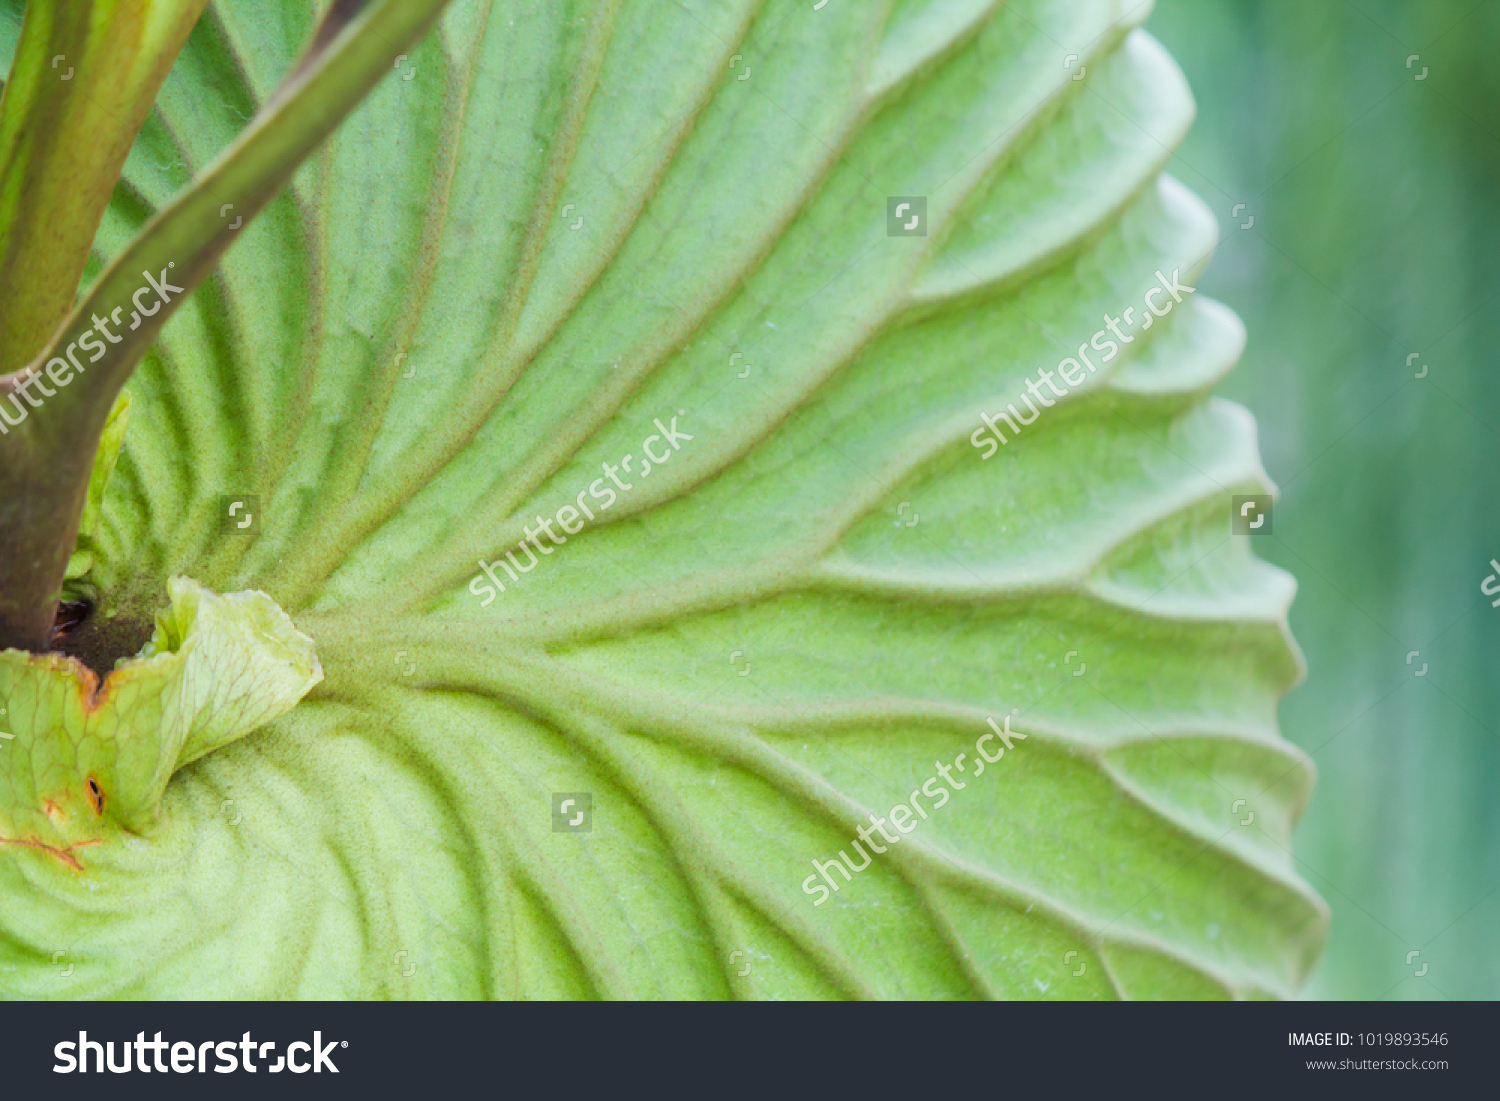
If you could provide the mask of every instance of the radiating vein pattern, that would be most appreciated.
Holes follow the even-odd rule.
[[[219,590],[264,589],[316,640],[328,680],[288,716],[180,772],[168,789],[163,825],[134,845],[90,855],[82,877],[20,854],[29,905],[2,918],[5,991],[22,996],[996,998],[1292,996],[1318,957],[1328,911],[1293,870],[1290,833],[1312,787],[1311,763],[1277,734],[1276,703],[1301,674],[1285,619],[1294,584],[1229,531],[1232,495],[1270,492],[1248,413],[1211,395],[1245,340],[1230,310],[1191,291],[1148,322],[1142,298],[1174,273],[1192,287],[1216,244],[1215,219],[1163,169],[1193,115],[1187,85],[1130,0],[672,0],[455,0],[437,33],[414,50],[234,246],[136,374],[130,432],[99,534],[98,582],[122,608],[158,605],[166,576],[181,572]],[[97,244],[100,262],[233,136],[273,88],[317,20],[314,3],[219,0],[196,30],[133,154]],[[971,435],[1130,306],[1134,334],[985,459]],[[904,803],[922,816],[880,852],[854,838]],[[235,494],[259,501],[252,531],[227,530],[220,501]],[[975,742],[993,728],[1020,735],[978,773]],[[559,796],[589,795],[587,829],[558,814]],[[922,200],[918,233],[890,218],[894,199]],[[47,954],[62,947],[74,968],[62,979]]]

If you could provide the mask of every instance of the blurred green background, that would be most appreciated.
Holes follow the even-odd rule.
[[[1500,554],[1500,385],[1494,367],[1500,335],[1500,229],[1500,3],[1447,0],[1160,0],[1146,27],[1166,44],[1186,72],[1199,103],[1197,122],[1169,169],[1213,206],[1221,225],[1221,244],[1199,288],[1237,309],[1250,331],[1247,353],[1220,391],[1256,412],[1265,467],[1281,488],[1270,535],[1255,535],[1258,553],[1296,575],[1300,586],[1290,622],[1308,661],[1308,678],[1281,705],[1283,733],[1314,756],[1320,779],[1297,836],[1297,867],[1333,907],[1331,942],[1306,996],[1350,998],[1494,998],[1500,991],[1500,721],[1491,671],[1500,648],[1500,612],[1479,589]]]

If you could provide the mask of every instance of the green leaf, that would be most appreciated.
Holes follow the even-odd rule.
[[[6,745],[0,767],[0,834],[5,842],[55,860],[69,872],[83,873],[81,849],[98,845],[100,866],[109,866],[109,850],[152,828],[160,814],[162,795],[173,772],[204,754],[241,737],[291,708],[323,676],[311,643],[264,593],[250,592],[219,596],[186,578],[171,579],[171,605],[159,618],[155,635],[138,657],[123,660],[103,681],[71,657],[0,650],[0,692],[6,701]]]
[[[1176,268],[1190,286],[1215,243],[1213,217],[1161,170],[1193,111],[1181,73],[1138,23],[1149,9],[1096,0],[834,2],[458,3],[241,238],[163,333],[131,384],[137,409],[96,537],[97,615],[141,635],[165,578],[184,572],[219,590],[264,589],[315,639],[328,680],[265,730],[200,757],[167,786],[160,822],[126,844],[79,850],[80,873],[18,845],[1,870],[0,979],[9,994],[234,997],[1253,997],[1293,995],[1321,949],[1327,909],[1292,869],[1289,834],[1313,782],[1308,758],[1278,737],[1275,704],[1301,673],[1285,617],[1294,586],[1228,531],[1232,495],[1269,492],[1248,413],[1209,394],[1240,353],[1244,332],[1228,309],[1189,293],[987,461],[969,438],[996,411]],[[192,166],[210,160],[280,78],[314,23],[310,7],[214,3],[168,81],[97,243],[113,256],[175,188],[174,150]],[[820,905],[804,882],[913,791],[925,817]],[[925,236],[890,235],[888,199],[925,197]],[[977,773],[994,721],[1012,746]],[[227,500],[255,501],[248,528],[226,523]],[[955,781],[943,806],[927,791],[942,765]],[[64,948],[75,973],[61,980],[49,954]]]
[[[90,549],[101,512],[105,491],[112,476],[124,441],[129,419],[130,401],[129,391],[121,391],[106,421],[95,458],[84,508],[80,519],[78,541],[67,568],[66,577],[70,582],[81,578],[92,568],[93,556]]]

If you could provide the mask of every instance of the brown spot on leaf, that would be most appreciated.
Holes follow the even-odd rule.
[[[97,817],[103,814],[105,798],[103,790],[93,776],[88,776],[86,784],[88,797]]]

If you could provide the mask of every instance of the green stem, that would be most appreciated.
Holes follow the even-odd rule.
[[[0,375],[21,368],[37,355],[69,313],[101,219],[133,141],[206,0],[30,0],[0,108],[0,303]],[[3,426],[0,453],[0,644],[33,650],[49,648],[57,594],[77,530],[102,421],[68,426],[34,417],[30,428]],[[14,374],[0,380],[0,400],[13,417],[53,389],[47,379]]]

